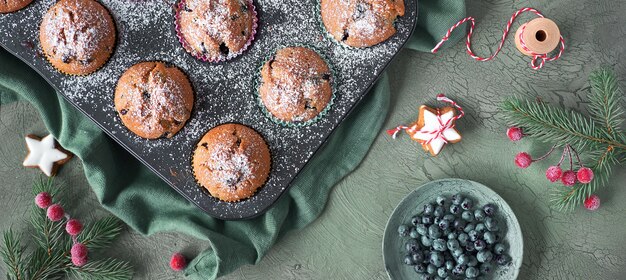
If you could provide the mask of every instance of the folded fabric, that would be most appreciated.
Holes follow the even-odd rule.
[[[0,105],[20,99],[29,102],[38,110],[46,127],[64,147],[82,160],[86,177],[103,207],[121,219],[134,229],[143,234],[167,231],[181,232],[209,242],[212,248],[201,253],[193,260],[185,271],[186,275],[194,279],[213,279],[231,272],[244,264],[258,263],[277,240],[290,230],[302,228],[316,219],[323,210],[332,187],[361,162],[379,131],[388,111],[389,97],[388,79],[384,74],[373,89],[337,129],[295,180],[287,195],[283,196],[268,212],[254,219],[241,221],[224,221],[212,218],[182,197],[107,136],[92,122],[76,110],[49,86],[36,72],[1,48],[0,51]],[[421,51],[429,51],[452,24],[465,15],[465,3],[461,0],[420,0],[418,26],[407,47]],[[464,34],[455,34],[454,42]]]

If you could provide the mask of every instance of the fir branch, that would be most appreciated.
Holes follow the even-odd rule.
[[[104,248],[108,247],[119,234],[121,232],[122,228],[120,220],[111,216],[103,218],[92,224],[88,224],[85,228],[82,233],[78,235],[78,242],[85,244],[90,250]]]
[[[53,177],[46,177],[40,176],[38,181],[34,182],[32,190],[33,196],[35,196],[41,192],[45,192],[49,193],[52,197],[54,197],[58,198],[60,192],[59,188],[55,187]]]
[[[53,250],[49,251],[39,246],[32,254],[28,263],[28,271],[29,279],[41,279],[52,280],[63,279],[64,273],[70,262],[67,252],[58,248],[54,248]]]
[[[25,280],[26,276],[23,259],[24,249],[20,242],[20,235],[15,235],[11,229],[4,232],[4,245],[1,250],[0,253],[7,268],[7,279],[16,280]]]
[[[33,205],[31,212],[31,224],[35,230],[32,235],[33,238],[38,245],[46,251],[48,255],[51,255],[53,248],[60,247],[64,250],[69,248],[71,240],[66,235],[64,229],[64,223],[60,221],[58,222],[53,222],[48,219],[47,218],[45,210],[40,209]]]
[[[542,102],[535,102],[513,98],[504,102],[503,107],[507,121],[514,125],[524,127],[525,133],[529,134],[543,142],[564,144],[568,143],[579,150],[586,149],[594,149],[601,145],[608,146],[612,146],[622,149],[626,149],[626,144],[607,139],[601,129],[597,128],[595,122],[577,112],[556,107],[550,105]]]
[[[607,68],[602,68],[595,71],[590,75],[591,93],[589,96],[590,103],[588,108],[592,118],[597,122],[603,125],[609,138],[616,141],[616,136],[622,132],[620,127],[624,121],[623,117],[623,111],[620,105],[620,101],[622,94],[618,86],[616,77],[613,71]]]
[[[86,265],[79,267],[72,266],[70,269],[70,273],[74,276],[80,279],[105,280],[122,280],[131,279],[133,274],[132,266],[127,262],[109,258],[105,260],[89,261]]]

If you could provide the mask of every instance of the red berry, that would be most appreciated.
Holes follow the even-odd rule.
[[[526,168],[530,166],[532,162],[533,161],[531,156],[527,153],[525,152],[521,152],[517,154],[515,158],[515,164],[520,168]]]
[[[584,202],[584,207],[589,210],[592,211],[597,210],[600,206],[600,198],[596,195],[590,195]]]
[[[507,129],[507,134],[508,138],[512,141],[518,141],[523,138],[524,135],[521,128],[517,127],[511,127]]]
[[[44,209],[50,206],[51,202],[52,202],[52,198],[50,194],[46,192],[40,192],[35,198],[35,202],[38,207]]]
[[[585,167],[581,167],[577,172],[577,178],[581,183],[586,184],[590,183],[593,179],[594,175],[593,171],[589,168]]]
[[[84,244],[80,243],[75,243],[72,247],[70,252],[72,257],[81,258],[86,258],[88,254],[88,249]]]
[[[54,204],[50,206],[49,206],[47,210],[47,217],[52,221],[58,221],[62,219],[64,215],[64,209],[58,204]]]
[[[568,170],[564,172],[561,178],[561,182],[566,186],[572,186],[576,184],[576,180],[577,180],[575,171],[570,170]]]
[[[72,256],[71,259],[72,263],[76,266],[80,267],[84,266],[87,262],[88,258],[86,257],[81,258],[79,257]]]
[[[176,271],[180,271],[184,269],[187,265],[185,257],[181,254],[180,253],[176,253],[172,255],[170,262],[170,266],[172,270]]]
[[[551,182],[555,182],[561,178],[562,174],[562,169],[559,167],[561,166],[551,166],[547,169],[546,174],[546,178]]]
[[[82,226],[81,222],[75,219],[71,219],[67,222],[66,227],[66,232],[72,236],[74,236],[78,235],[81,231],[83,226]]]

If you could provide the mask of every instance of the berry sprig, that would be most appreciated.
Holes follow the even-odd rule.
[[[565,144],[560,159],[557,164],[549,167],[546,171],[545,175],[548,180],[553,183],[560,180],[563,185],[568,187],[572,187],[577,183],[588,184],[593,180],[594,176],[592,169],[584,166],[577,151],[569,144]],[[533,163],[546,159],[553,153],[558,145],[555,143],[547,153],[534,159],[528,152],[521,152],[516,155],[514,161],[517,166],[522,169],[527,168]],[[507,137],[514,142],[521,140],[525,135],[521,127],[511,127],[507,129]],[[593,211],[600,207],[600,199],[595,194],[588,197],[584,204],[586,208]],[[562,170],[561,166],[567,156],[569,160],[569,169],[565,171]],[[574,159],[576,159],[578,169],[574,171]]]
[[[77,241],[77,237],[82,230],[83,226],[79,220],[71,218],[60,204],[52,204],[52,196],[47,192],[41,192],[35,196],[35,204],[40,208],[46,210],[46,213],[49,220],[54,222],[61,221],[64,217],[66,220],[66,224],[65,228],[67,233],[71,236],[73,244],[70,251],[71,259],[72,262],[75,266],[80,267],[84,266],[88,260],[88,251],[87,246]]]

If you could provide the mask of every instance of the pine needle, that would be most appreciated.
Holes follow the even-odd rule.
[[[17,237],[11,229],[10,229],[5,232],[3,237],[4,245],[0,251],[0,253],[7,268],[7,279],[16,280],[25,280],[26,278],[23,259],[24,249],[20,242],[20,237],[18,234]]]
[[[118,236],[122,229],[120,220],[116,218],[111,216],[112,217],[106,217],[92,224],[87,224],[85,228],[82,233],[78,235],[78,242],[82,243],[87,246],[91,250],[96,249],[107,248],[114,240]]]
[[[70,270],[71,274],[80,279],[105,280],[122,280],[131,279],[133,274],[132,266],[127,262],[109,258],[104,260],[91,261],[82,267],[76,267],[72,266]]]

